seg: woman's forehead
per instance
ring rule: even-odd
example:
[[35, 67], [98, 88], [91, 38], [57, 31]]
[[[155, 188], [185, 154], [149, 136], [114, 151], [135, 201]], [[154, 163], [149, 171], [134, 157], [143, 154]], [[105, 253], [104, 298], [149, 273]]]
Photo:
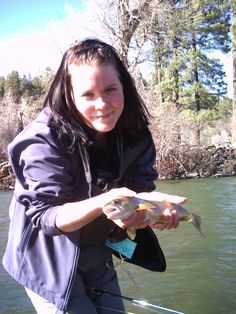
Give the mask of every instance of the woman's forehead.
[[100, 65], [92, 66], [87, 64], [81, 65], [71, 64], [68, 69], [71, 76], [72, 84], [75, 83], [86, 89], [90, 89], [93, 85], [100, 86], [107, 85], [116, 84], [120, 83], [119, 76], [117, 72], [115, 67], [111, 64], [104, 65]]

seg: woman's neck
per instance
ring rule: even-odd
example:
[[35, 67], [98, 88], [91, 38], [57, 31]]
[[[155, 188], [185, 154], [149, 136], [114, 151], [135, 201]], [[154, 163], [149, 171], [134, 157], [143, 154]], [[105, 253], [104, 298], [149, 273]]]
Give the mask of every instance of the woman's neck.
[[100, 148], [102, 149], [106, 147], [108, 137], [108, 133], [96, 133], [94, 137], [95, 139], [95, 147]]

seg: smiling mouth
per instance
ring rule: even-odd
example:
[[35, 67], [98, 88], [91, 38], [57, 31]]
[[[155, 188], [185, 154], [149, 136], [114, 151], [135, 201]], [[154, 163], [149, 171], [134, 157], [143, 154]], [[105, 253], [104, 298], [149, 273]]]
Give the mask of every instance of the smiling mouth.
[[105, 119], [111, 116], [112, 112], [109, 113], [97, 116], [96, 115], [96, 119]]

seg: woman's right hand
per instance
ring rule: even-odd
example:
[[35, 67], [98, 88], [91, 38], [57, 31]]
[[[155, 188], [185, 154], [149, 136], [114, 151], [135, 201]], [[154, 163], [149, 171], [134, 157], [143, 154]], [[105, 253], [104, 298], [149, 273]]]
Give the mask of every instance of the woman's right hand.
[[[106, 202], [103, 207], [103, 211], [107, 218], [111, 220], [120, 219], [126, 219], [130, 217], [135, 211], [135, 209], [130, 207], [128, 209], [127, 206], [122, 206], [124, 202], [127, 203], [127, 199], [131, 198], [136, 195], [136, 192], [124, 187], [120, 188], [117, 188], [113, 189], [108, 192], [103, 194], [103, 198], [105, 198]], [[120, 201], [115, 201], [118, 200]]]
[[134, 197], [137, 193], [134, 191], [125, 187], [120, 187], [122, 188], [116, 188], [112, 189], [109, 191], [104, 194], [106, 194], [106, 198], [108, 199], [107, 203], [117, 198], [128, 197]]
[[[146, 216], [146, 212], [145, 210], [139, 211], [137, 211], [133, 208], [126, 208], [122, 206], [119, 206], [119, 204], [114, 204], [111, 202], [115, 199], [120, 198], [130, 198], [136, 195], [137, 193], [127, 188], [123, 187], [122, 188], [118, 188], [110, 190], [111, 191], [107, 192], [107, 196], [111, 199], [105, 205], [103, 212], [106, 214], [107, 218], [113, 221], [120, 227], [124, 229], [129, 227], [133, 227], [137, 229], [139, 228], [143, 228], [147, 227], [149, 222], [147, 221]], [[109, 206], [109, 203], [111, 203], [111, 206]]]

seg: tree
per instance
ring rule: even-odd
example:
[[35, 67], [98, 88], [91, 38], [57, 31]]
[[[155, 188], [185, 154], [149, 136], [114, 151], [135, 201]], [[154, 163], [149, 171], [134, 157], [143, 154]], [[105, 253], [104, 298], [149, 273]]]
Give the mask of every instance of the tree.
[[180, 110], [189, 109], [195, 111], [196, 137], [196, 141], [200, 144], [200, 128], [196, 128], [201, 115], [200, 110], [214, 109], [219, 101], [221, 96], [225, 95], [227, 91], [224, 79], [225, 74], [221, 64], [218, 59], [210, 58], [209, 53], [219, 49], [226, 53], [229, 49], [230, 41], [229, 37], [230, 15], [229, 4], [227, 0], [223, 1], [215, 0], [192, 1], [176, 0], [167, 0], [162, 6], [165, 10], [156, 10], [155, 22], [152, 28], [153, 33], [151, 38], [153, 43], [157, 43], [159, 47], [154, 49], [154, 61], [156, 57], [156, 75], [158, 84], [157, 87], [159, 100], [163, 102], [170, 102]]
[[232, 137], [232, 144], [235, 148], [236, 146], [236, 4], [235, 0], [232, 0], [232, 43], [232, 47], [233, 67], [233, 104], [232, 123], [231, 131]]
[[12, 95], [16, 102], [18, 102], [22, 94], [21, 85], [21, 80], [18, 72], [13, 70], [7, 77], [5, 86], [5, 90], [10, 93], [11, 97]]
[[163, 1], [159, 0], [139, 0], [135, 1], [129, 0], [117, 0], [113, 1], [109, 0], [99, 0], [100, 8], [100, 13], [99, 18], [105, 32], [117, 49], [124, 63], [129, 67], [135, 68], [138, 62], [140, 52], [147, 39], [147, 30], [150, 25], [150, 20], [152, 15], [153, 3], [157, 5]]
[[0, 97], [3, 97], [5, 93], [5, 79], [2, 75], [0, 78]]

